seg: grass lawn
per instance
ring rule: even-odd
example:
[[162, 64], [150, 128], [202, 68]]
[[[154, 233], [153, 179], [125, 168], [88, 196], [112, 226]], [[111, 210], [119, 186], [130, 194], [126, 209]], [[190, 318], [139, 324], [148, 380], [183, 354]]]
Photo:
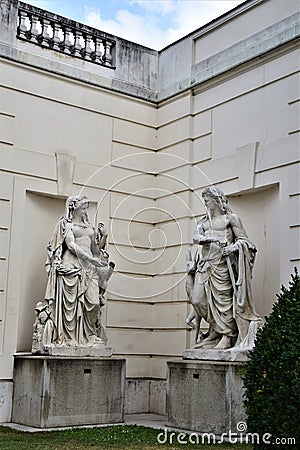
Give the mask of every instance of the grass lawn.
[[[110, 426], [98, 428], [73, 429], [61, 431], [36, 432], [32, 433], [13, 430], [7, 427], [0, 427], [0, 450], [43, 450], [47, 449], [52, 450], [94, 450], [98, 449], [103, 450], [115, 449], [124, 450], [138, 450], [163, 449], [176, 450], [185, 449], [189, 450], [194, 449], [199, 449], [204, 450], [216, 447], [223, 450], [251, 450], [253, 446], [244, 444], [203, 444], [178, 444], [177, 439], [177, 434], [172, 438], [173, 443], [170, 444], [170, 432], [168, 432], [168, 443], [164, 444], [159, 444], [157, 440], [157, 435], [163, 431], [136, 425], [131, 425], [127, 426]], [[188, 441], [188, 436], [180, 438]], [[160, 439], [163, 441], [163, 434]]]

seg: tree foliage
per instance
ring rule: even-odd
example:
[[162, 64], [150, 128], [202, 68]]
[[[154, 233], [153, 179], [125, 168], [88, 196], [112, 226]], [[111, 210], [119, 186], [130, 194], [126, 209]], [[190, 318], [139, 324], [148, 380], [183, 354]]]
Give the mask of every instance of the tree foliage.
[[[254, 448], [261, 449], [279, 448], [300, 449], [300, 424], [299, 420], [300, 404], [300, 301], [299, 297], [300, 285], [300, 278], [296, 269], [288, 288], [282, 286], [280, 295], [277, 295], [277, 300], [263, 328], [259, 330], [256, 341], [255, 348], [251, 351], [249, 359], [245, 366], [244, 384], [245, 388], [245, 406], [248, 417], [248, 431], [258, 433], [260, 437], [260, 443], [255, 445]], [[267, 433], [273, 436], [267, 439], [272, 441], [273, 445], [262, 442], [262, 436]], [[288, 438], [294, 438], [297, 442], [293, 444]]]

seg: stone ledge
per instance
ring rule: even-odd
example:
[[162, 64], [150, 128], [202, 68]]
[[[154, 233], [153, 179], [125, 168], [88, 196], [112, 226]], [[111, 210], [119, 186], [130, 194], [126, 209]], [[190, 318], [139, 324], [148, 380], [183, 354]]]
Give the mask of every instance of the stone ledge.
[[62, 356], [67, 357], [71, 356], [78, 357], [78, 356], [85, 357], [110, 357], [112, 354], [112, 349], [103, 344], [95, 344], [87, 346], [69, 345], [53, 345], [45, 346], [45, 350], [47, 353], [47, 355], [54, 356]]
[[183, 352], [183, 360], [200, 360], [204, 361], [237, 362], [244, 362], [248, 360], [248, 351], [240, 351], [232, 349], [221, 350], [207, 349], [188, 349]]

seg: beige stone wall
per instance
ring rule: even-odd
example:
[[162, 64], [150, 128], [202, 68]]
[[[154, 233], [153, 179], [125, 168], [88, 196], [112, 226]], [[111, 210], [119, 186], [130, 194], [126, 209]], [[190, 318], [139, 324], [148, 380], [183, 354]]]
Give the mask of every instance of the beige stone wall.
[[[140, 277], [140, 266], [132, 254], [132, 245], [143, 248], [147, 243], [151, 215], [141, 213], [141, 207], [153, 207], [152, 176], [147, 173], [141, 162], [152, 156], [155, 143], [155, 133], [156, 107], [150, 103], [116, 94], [85, 84], [77, 85], [72, 80], [51, 75], [5, 60], [1, 64], [1, 144], [1, 221], [2, 264], [1, 307], [1, 376], [9, 379], [12, 375], [12, 354], [16, 351], [30, 351], [35, 302], [43, 299], [46, 282], [45, 264], [47, 243], [50, 239], [55, 223], [64, 212], [64, 200], [67, 195], [80, 192], [88, 196], [92, 202], [90, 216], [93, 221], [97, 207], [97, 217], [110, 225], [110, 237], [109, 250], [117, 265], [117, 272], [114, 276], [108, 294], [110, 307], [106, 311], [110, 340], [115, 352], [124, 353], [129, 346], [131, 354], [141, 352], [141, 340], [128, 335], [126, 325], [122, 323], [121, 332], [115, 324], [120, 307], [132, 300], [132, 276]], [[134, 318], [132, 303], [124, 311], [123, 323]], [[136, 333], [143, 333], [144, 324], [137, 319], [133, 327], [141, 329]], [[146, 277], [149, 270], [144, 263]], [[141, 373], [146, 377], [146, 368]]]
[[[158, 194], [157, 206], [175, 215], [176, 220], [163, 216], [158, 226], [169, 237], [166, 252], [170, 263], [167, 273], [158, 275], [156, 283], [168, 281], [170, 289], [156, 298], [158, 302], [168, 306], [172, 311], [165, 335], [164, 342], [169, 346], [157, 356], [156, 373], [163, 377], [164, 364], [161, 359], [165, 350], [168, 355], [180, 357], [183, 347], [189, 345], [190, 335], [186, 332], [183, 319], [186, 308], [186, 296], [184, 288], [185, 268], [184, 254], [192, 241], [192, 235], [197, 221], [205, 211], [201, 201], [201, 190], [211, 184], [220, 186], [228, 196], [232, 209], [239, 214], [251, 240], [257, 245], [258, 253], [253, 276], [253, 287], [256, 310], [262, 315], [268, 315], [282, 283], [287, 284], [294, 267], [299, 264], [299, 76], [294, 67], [298, 56], [298, 49], [270, 61], [265, 60], [254, 70], [236, 72], [229, 81], [221, 81], [212, 88], [207, 84], [161, 104], [158, 113], [158, 140], [159, 150], [157, 157], [159, 172], [157, 182], [161, 190]], [[177, 333], [173, 332], [174, 317], [178, 318]], [[161, 320], [157, 309], [157, 324]], [[161, 345], [157, 344], [157, 353]]]
[[[116, 272], [110, 280], [103, 319], [114, 354], [127, 358], [127, 377], [132, 380], [150, 378], [154, 382], [165, 378], [167, 360], [179, 357], [194, 338], [183, 322], [190, 309], [184, 288], [186, 255], [197, 220], [204, 214], [200, 191], [211, 183], [220, 186], [229, 197], [231, 208], [240, 215], [251, 240], [258, 246], [258, 252], [253, 281], [255, 304], [260, 315], [268, 314], [281, 283], [287, 284], [294, 266], [299, 264], [299, 113], [299, 52], [295, 38], [290, 38], [296, 2], [290, 1], [283, 18], [281, 2], [270, 0], [264, 2], [248, 2], [249, 11], [227, 17], [228, 23], [206, 31], [207, 55], [201, 52], [201, 36], [197, 32], [160, 53], [134, 45], [136, 53], [146, 51], [145, 66], [138, 66], [140, 58], [128, 58], [123, 68], [115, 71], [16, 40], [14, 26], [1, 23], [0, 140], [0, 380], [12, 379], [13, 352], [30, 351], [35, 302], [43, 298], [46, 281], [45, 269], [46, 247], [56, 221], [63, 213], [66, 196], [81, 192], [91, 199], [90, 216], [109, 224], [109, 251], [116, 264]], [[266, 28], [275, 25], [286, 32], [279, 43], [272, 27], [272, 46], [266, 51], [266, 39], [259, 55], [246, 60], [239, 56], [240, 64], [230, 65], [203, 78], [201, 59], [218, 53], [221, 61], [232, 42], [229, 32], [226, 42], [221, 39], [225, 26], [232, 26], [240, 39], [247, 39]], [[158, 382], [150, 410], [162, 412], [163, 404], [159, 399], [162, 386]], [[167, 75], [174, 55], [181, 61], [181, 68]], [[245, 14], [250, 14], [251, 36], [242, 31]], [[144, 74], [135, 78], [135, 86], [128, 84], [130, 70]], [[213, 40], [225, 43], [222, 48], [212, 48]], [[191, 59], [192, 41], [196, 46], [195, 60]], [[150, 68], [155, 78], [145, 76], [145, 68]], [[255, 19], [260, 8], [265, 11], [257, 23]], [[152, 388], [142, 383], [138, 388], [141, 392]], [[157, 58], [160, 58], [160, 72], [157, 71]]]

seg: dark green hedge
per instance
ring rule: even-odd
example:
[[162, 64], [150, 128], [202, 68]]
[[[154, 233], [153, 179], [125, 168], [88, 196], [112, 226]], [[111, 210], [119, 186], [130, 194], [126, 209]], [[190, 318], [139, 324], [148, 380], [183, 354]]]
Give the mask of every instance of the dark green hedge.
[[[299, 297], [300, 285], [300, 278], [296, 270], [288, 289], [283, 287], [263, 328], [258, 333], [254, 350], [250, 354], [249, 360], [245, 365], [244, 385], [245, 389], [245, 406], [248, 417], [248, 431], [258, 433], [260, 437], [259, 445], [255, 444], [254, 449], [270, 449], [274, 448], [293, 449], [300, 449], [300, 313], [300, 301]], [[268, 432], [272, 437], [267, 436], [266, 441], [272, 441], [272, 445], [262, 442], [262, 436]], [[297, 443], [293, 443], [289, 438], [294, 438]]]

